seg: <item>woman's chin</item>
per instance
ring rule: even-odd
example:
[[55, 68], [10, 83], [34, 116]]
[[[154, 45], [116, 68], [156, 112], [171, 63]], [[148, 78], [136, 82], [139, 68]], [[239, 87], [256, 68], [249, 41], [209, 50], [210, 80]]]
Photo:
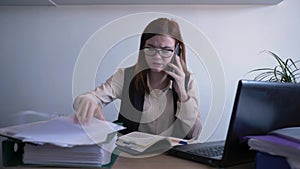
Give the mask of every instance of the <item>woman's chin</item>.
[[151, 68], [151, 71], [156, 72], [162, 72], [163, 70], [163, 68], [159, 68], [155, 67], [156, 68]]

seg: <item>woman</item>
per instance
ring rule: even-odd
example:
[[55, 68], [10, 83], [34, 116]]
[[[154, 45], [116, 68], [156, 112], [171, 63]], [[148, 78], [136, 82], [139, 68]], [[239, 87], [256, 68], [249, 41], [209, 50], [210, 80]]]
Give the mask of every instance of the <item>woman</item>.
[[132, 67], [120, 69], [104, 83], [91, 92], [83, 94], [77, 97], [74, 102], [74, 108], [76, 111], [76, 116], [75, 121], [84, 123], [88, 123], [93, 117], [104, 120], [102, 107], [116, 99], [121, 99], [121, 104], [119, 116], [117, 121], [122, 123], [127, 129], [123, 130], [123, 134], [134, 131], [139, 131], [149, 133], [190, 139], [192, 138], [196, 139], [200, 134], [202, 127], [198, 105], [198, 97], [195, 83], [187, 69], [186, 63], [185, 48], [178, 24], [174, 21], [166, 18], [159, 18], [149, 23], [146, 27], [141, 36], [139, 57], [137, 63]]

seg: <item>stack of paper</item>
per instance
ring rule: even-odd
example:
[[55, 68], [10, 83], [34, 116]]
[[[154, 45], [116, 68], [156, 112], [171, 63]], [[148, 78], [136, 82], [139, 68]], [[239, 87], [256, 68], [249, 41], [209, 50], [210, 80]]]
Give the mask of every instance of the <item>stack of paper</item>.
[[91, 123], [87, 125], [81, 125], [77, 123], [74, 123], [74, 116], [70, 116], [66, 117], [59, 117], [51, 120], [4, 128], [0, 129], [0, 135], [20, 140], [26, 143], [24, 150], [23, 162], [26, 164], [42, 164], [65, 165], [79, 165], [83, 164], [85, 166], [90, 165], [94, 165], [98, 166], [109, 163], [111, 155], [115, 147], [116, 135], [116, 131], [123, 129], [123, 127], [110, 122], [93, 119]]
[[268, 135], [252, 136], [248, 136], [248, 144], [250, 147], [250, 149], [256, 150], [267, 153], [273, 155], [285, 157], [288, 161], [291, 166], [298, 166], [295, 168], [300, 168], [300, 159], [299, 161], [300, 153], [300, 127], [292, 127], [288, 128], [280, 129], [270, 132]]
[[104, 165], [110, 162], [110, 158], [111, 154], [103, 149], [101, 146], [95, 145], [79, 146], [75, 146], [71, 148], [65, 147], [60, 147], [48, 144], [42, 146], [38, 145], [26, 144], [24, 149], [23, 164], [33, 164], [48, 165], [71, 166], [99, 166]]

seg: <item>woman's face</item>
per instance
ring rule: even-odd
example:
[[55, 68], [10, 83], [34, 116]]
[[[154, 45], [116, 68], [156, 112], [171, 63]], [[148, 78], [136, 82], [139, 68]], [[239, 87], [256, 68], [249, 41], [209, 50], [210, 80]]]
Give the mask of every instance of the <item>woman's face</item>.
[[173, 57], [175, 45], [175, 40], [169, 36], [165, 35], [156, 35], [145, 41], [145, 45], [144, 49], [145, 59], [148, 65], [151, 69], [152, 71], [156, 72], [160, 72], [165, 69], [167, 63], [169, 63]]

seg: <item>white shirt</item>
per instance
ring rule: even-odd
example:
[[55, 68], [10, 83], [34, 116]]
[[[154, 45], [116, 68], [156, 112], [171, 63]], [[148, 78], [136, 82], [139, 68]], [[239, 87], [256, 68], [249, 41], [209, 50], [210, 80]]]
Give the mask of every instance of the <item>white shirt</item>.
[[[165, 88], [161, 90], [157, 89], [152, 89], [147, 80], [147, 83], [150, 90], [150, 94], [145, 93], [144, 104], [141, 120], [138, 130], [143, 132], [162, 135], [167, 136], [173, 136], [175, 131], [182, 135], [187, 135], [188, 138], [198, 138], [201, 131], [202, 127], [198, 105], [197, 89], [194, 81], [191, 76], [188, 85], [188, 91], [189, 99], [184, 102], [177, 101], [177, 109], [174, 115], [173, 98], [171, 84]], [[116, 99], [121, 99], [122, 92], [124, 79], [124, 68], [121, 68], [114, 74], [104, 83], [99, 86], [94, 90], [88, 93], [83, 94], [77, 97], [74, 102], [74, 108], [77, 109], [81, 97], [87, 97], [91, 98], [101, 106], [103, 107]]]

